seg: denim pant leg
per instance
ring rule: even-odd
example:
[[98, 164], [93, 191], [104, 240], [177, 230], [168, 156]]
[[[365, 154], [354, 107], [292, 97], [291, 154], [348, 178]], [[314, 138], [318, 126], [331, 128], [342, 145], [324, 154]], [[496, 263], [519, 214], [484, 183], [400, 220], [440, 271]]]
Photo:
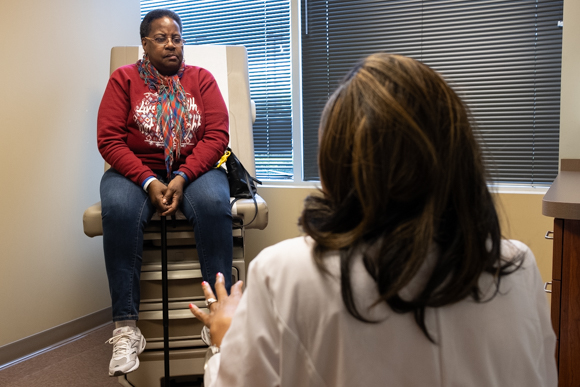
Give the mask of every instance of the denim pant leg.
[[146, 192], [140, 187], [113, 169], [108, 169], [103, 176], [100, 188], [102, 211], [103, 239], [105, 261], [112, 303], [113, 321], [128, 320], [137, 320], [140, 300], [140, 276], [142, 260], [143, 242], [143, 232], [146, 225], [154, 213], [154, 208], [150, 201]]
[[229, 292], [231, 281], [233, 247], [232, 230], [232, 219], [230, 205], [229, 186], [225, 172], [221, 169], [211, 169], [185, 187], [181, 210], [193, 226], [199, 259], [204, 280], [210, 283], [213, 289], [216, 275], [219, 271], [224, 275], [226, 288]]

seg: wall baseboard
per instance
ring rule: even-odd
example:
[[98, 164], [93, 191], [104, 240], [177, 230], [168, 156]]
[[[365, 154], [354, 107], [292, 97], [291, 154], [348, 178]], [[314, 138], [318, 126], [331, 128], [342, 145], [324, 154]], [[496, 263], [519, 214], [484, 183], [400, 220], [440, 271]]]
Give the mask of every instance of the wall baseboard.
[[0, 347], [0, 370], [29, 359], [33, 357], [59, 347], [84, 336], [95, 329], [112, 322], [112, 312], [110, 307], [109, 307], [38, 333], [6, 345]]

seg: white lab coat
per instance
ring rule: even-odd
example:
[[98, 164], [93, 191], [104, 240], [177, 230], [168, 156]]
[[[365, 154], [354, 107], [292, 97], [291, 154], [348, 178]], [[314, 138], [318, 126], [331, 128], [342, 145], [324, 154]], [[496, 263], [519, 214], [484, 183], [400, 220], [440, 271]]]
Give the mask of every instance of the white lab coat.
[[[330, 255], [327, 260], [333, 276], [324, 275], [316, 268], [311, 255], [312, 240], [306, 236], [282, 242], [266, 249], [250, 264], [247, 287], [229, 329], [222, 342], [221, 353], [210, 359], [205, 376], [205, 387], [252, 387], [393, 386], [544, 387], [557, 385], [557, 375], [554, 355], [556, 339], [550, 322], [548, 306], [541, 279], [533, 254], [526, 245], [517, 241], [502, 241], [502, 253], [506, 258], [524, 254], [523, 268], [501, 279], [501, 291], [489, 302], [477, 303], [471, 299], [440, 308], [431, 308], [426, 311], [426, 324], [437, 344], [429, 342], [415, 322], [412, 314], [396, 314], [383, 303], [366, 313], [368, 317], [382, 319], [378, 324], [363, 323], [351, 316], [344, 306], [340, 291], [338, 254]], [[352, 282], [357, 301], [364, 312], [377, 296], [375, 285], [358, 258], [353, 267]], [[404, 298], [413, 294], [430, 272], [427, 263], [417, 276], [401, 294]], [[479, 281], [482, 289], [493, 291], [493, 278], [484, 273]]]

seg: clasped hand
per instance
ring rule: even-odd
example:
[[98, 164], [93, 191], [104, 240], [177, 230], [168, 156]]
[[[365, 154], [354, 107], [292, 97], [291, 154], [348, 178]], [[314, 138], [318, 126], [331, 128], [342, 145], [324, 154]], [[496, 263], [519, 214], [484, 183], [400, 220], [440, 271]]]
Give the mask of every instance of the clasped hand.
[[151, 201], [160, 216], [168, 216], [174, 214], [179, 207], [183, 198], [183, 188], [185, 184], [185, 179], [178, 175], [170, 181], [168, 185], [163, 184], [161, 181], [157, 180], [152, 181], [148, 188], [148, 194]]

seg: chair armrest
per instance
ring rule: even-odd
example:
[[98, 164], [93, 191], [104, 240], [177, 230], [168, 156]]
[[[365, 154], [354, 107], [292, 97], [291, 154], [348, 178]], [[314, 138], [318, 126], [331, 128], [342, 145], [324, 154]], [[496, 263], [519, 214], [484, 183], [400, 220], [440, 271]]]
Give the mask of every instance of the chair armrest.
[[[244, 224], [245, 224], [251, 221], [256, 212], [256, 208], [253, 199], [239, 199], [234, 204], [232, 208], [232, 217], [242, 217]], [[262, 230], [268, 225], [268, 216], [269, 212], [267, 204], [260, 196], [256, 194], [255, 197], [258, 208], [258, 213], [254, 221], [248, 225], [244, 225], [244, 228], [249, 229], [258, 229]]]
[[83, 217], [83, 224], [84, 232], [87, 236], [92, 237], [103, 235], [102, 225], [101, 210], [101, 202], [97, 202], [85, 210]]

